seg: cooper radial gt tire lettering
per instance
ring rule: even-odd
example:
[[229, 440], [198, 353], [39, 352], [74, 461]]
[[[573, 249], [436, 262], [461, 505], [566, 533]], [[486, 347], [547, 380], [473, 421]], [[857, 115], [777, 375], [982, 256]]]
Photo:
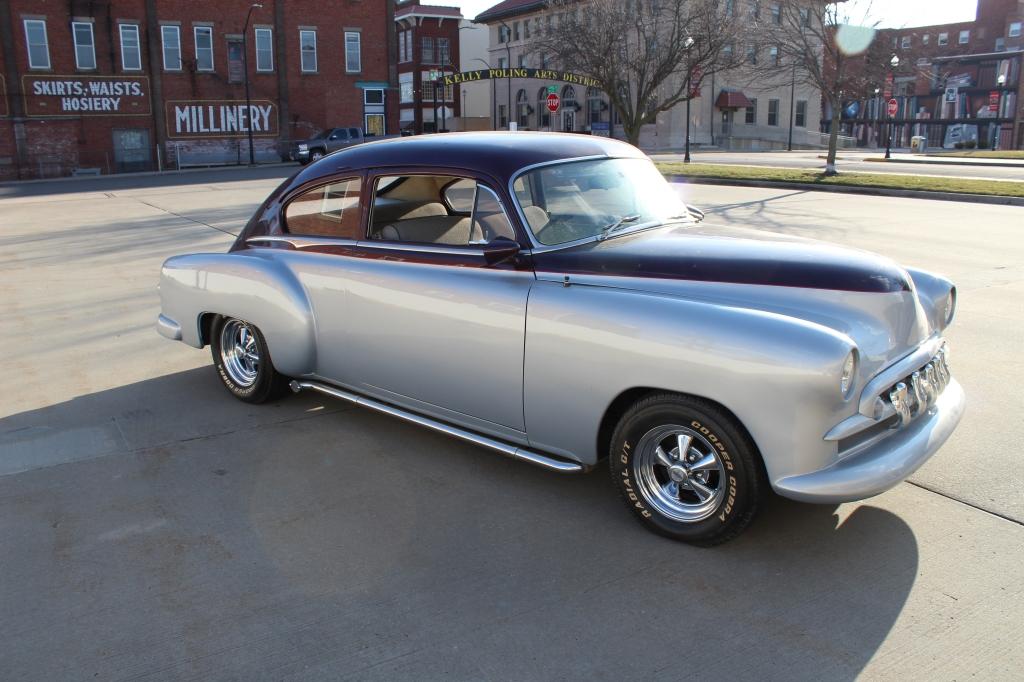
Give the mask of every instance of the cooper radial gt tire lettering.
[[256, 404], [278, 399], [288, 392], [288, 379], [277, 372], [274, 368], [266, 341], [259, 329], [245, 321], [228, 317], [218, 316], [211, 326], [211, 351], [215, 368], [222, 383], [235, 397], [245, 402]]
[[701, 546], [713, 546], [734, 538], [749, 525], [769, 487], [759, 455], [751, 439], [731, 417], [707, 401], [676, 394], [658, 393], [638, 401], [620, 419], [611, 438], [609, 454], [609, 470], [627, 505], [646, 527], [664, 536]]

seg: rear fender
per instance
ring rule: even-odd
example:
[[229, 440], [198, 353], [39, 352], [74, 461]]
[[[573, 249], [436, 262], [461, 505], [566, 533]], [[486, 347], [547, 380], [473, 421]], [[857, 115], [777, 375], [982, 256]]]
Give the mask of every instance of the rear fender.
[[201, 349], [207, 340], [203, 338], [201, 324], [203, 315], [211, 313], [240, 318], [258, 327], [267, 341], [276, 369], [287, 376], [299, 376], [312, 373], [315, 367], [316, 353], [314, 317], [305, 291], [293, 273], [281, 262], [256, 255], [252, 251], [223, 254], [197, 254], [173, 257], [164, 263], [161, 274], [160, 291], [163, 314], [181, 325], [182, 342]]

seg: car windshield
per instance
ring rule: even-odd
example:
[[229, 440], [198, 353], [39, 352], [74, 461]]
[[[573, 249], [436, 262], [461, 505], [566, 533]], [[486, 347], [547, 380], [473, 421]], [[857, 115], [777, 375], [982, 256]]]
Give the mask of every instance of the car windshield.
[[649, 159], [597, 159], [544, 166], [524, 173], [515, 180], [513, 189], [531, 230], [542, 245], [556, 245], [592, 237], [605, 238], [617, 233], [659, 225], [669, 221], [691, 220], [685, 204]]
[[326, 139], [333, 131], [333, 129], [327, 129], [320, 132], [314, 139]]

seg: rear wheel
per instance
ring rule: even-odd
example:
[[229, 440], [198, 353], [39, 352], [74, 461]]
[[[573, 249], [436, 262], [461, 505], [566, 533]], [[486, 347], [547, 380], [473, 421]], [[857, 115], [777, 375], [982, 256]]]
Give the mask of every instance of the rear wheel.
[[610, 470], [614, 482], [639, 520], [653, 532], [697, 545], [710, 546], [730, 540], [744, 530], [753, 518], [768, 486], [755, 446], [740, 426], [721, 409], [704, 400], [662, 392], [640, 400], [622, 416], [613, 434], [611, 443]]
[[262, 403], [279, 398], [287, 392], [288, 379], [277, 372], [272, 363], [266, 341], [258, 328], [243, 320], [227, 317], [218, 317], [212, 325], [211, 350], [215, 367], [223, 384], [237, 398], [248, 403]]

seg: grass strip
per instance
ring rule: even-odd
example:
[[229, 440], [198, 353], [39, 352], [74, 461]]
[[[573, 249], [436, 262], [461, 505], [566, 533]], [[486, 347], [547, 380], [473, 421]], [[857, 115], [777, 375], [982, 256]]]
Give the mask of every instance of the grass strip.
[[958, 151], [928, 153], [927, 156], [932, 157], [957, 157], [974, 158], [997, 159], [1024, 160], [1024, 150], [956, 150]]
[[999, 196], [1024, 197], [1024, 182], [887, 174], [849, 173], [828, 177], [816, 170], [795, 169], [673, 162], [656, 162], [657, 167], [664, 175], [730, 180], [769, 181], [838, 186], [862, 187]]

